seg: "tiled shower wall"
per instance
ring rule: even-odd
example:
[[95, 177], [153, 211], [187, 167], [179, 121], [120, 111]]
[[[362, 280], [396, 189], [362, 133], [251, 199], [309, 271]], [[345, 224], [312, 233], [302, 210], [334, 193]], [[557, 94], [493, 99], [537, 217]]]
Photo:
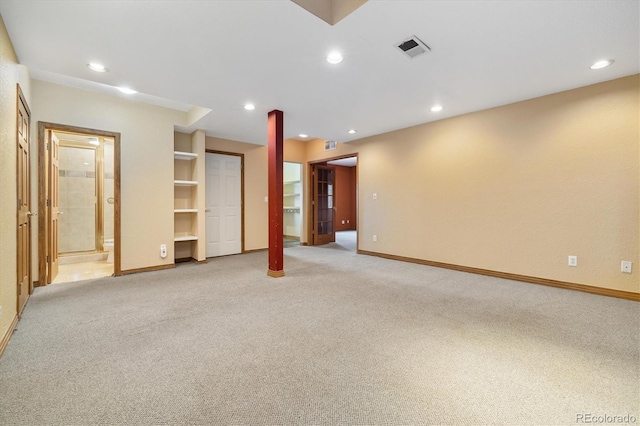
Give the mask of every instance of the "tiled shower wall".
[[59, 217], [59, 253], [67, 253], [95, 250], [96, 224], [95, 220], [96, 208], [95, 199], [96, 193], [95, 150], [60, 146], [59, 181], [59, 209], [62, 213]]

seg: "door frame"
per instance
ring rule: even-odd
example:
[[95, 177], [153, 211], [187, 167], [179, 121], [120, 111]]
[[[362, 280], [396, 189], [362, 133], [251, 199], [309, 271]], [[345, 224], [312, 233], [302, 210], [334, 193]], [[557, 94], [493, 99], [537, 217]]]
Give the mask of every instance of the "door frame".
[[315, 221], [314, 218], [314, 200], [315, 188], [313, 188], [313, 174], [317, 165], [325, 165], [327, 162], [342, 159], [356, 157], [356, 177], [355, 182], [356, 188], [356, 233], [357, 231], [356, 251], [359, 250], [359, 243], [360, 235], [358, 231], [360, 221], [359, 212], [359, 157], [357, 151], [356, 153], [346, 154], [338, 156], [317, 160], [307, 162], [308, 175], [306, 187], [307, 194], [308, 194], [306, 206], [308, 214], [307, 217], [307, 231], [306, 233], [307, 241], [306, 245], [311, 246], [315, 245], [314, 240]]
[[46, 203], [49, 198], [47, 181], [48, 165], [46, 131], [56, 131], [106, 137], [114, 139], [114, 261], [114, 276], [122, 275], [121, 264], [121, 168], [120, 133], [47, 122], [38, 121], [38, 225], [39, 229], [38, 236], [38, 286], [47, 286], [47, 273], [49, 265], [47, 259], [47, 247], [49, 236], [47, 207]]
[[[26, 186], [27, 200], [30, 210], [27, 216], [28, 231], [27, 234], [27, 250], [25, 250], [27, 258], [26, 263], [26, 268], [28, 288], [20, 290], [28, 292], [25, 304], [21, 308], [20, 304], [20, 296], [16, 292], [16, 304], [18, 317], [22, 313], [22, 309], [26, 304], [29, 297], [33, 292], [34, 284], [32, 278], [32, 261], [33, 249], [31, 240], [32, 234], [32, 225], [31, 218], [35, 215], [32, 214], [31, 185], [32, 172], [31, 163], [31, 112], [20, 85], [16, 84], [17, 95], [16, 106], [16, 142], [16, 186], [20, 178], [18, 175], [19, 168], [18, 163], [20, 161], [19, 154], [19, 141], [20, 135], [17, 128], [20, 124], [20, 103], [24, 106], [28, 121], [27, 126], [27, 138], [26, 142], [28, 151], [28, 155], [26, 167], [27, 179]], [[20, 276], [20, 250], [19, 231], [16, 230], [16, 276], [18, 280], [23, 279]], [[16, 226], [20, 224], [20, 206], [16, 212]], [[21, 195], [17, 193], [17, 199]]]
[[[241, 241], [241, 253], [245, 253], [245, 237], [244, 239], [245, 231], [245, 183], [244, 154], [210, 149], [205, 149], [205, 170], [206, 168], [206, 153], [240, 157], [241, 173], [241, 186], [240, 190], [241, 200], [241, 227], [240, 231], [241, 233], [240, 237]], [[205, 234], [206, 232], [206, 211], [205, 213]], [[206, 237], [205, 239], [205, 258], [206, 256]], [[205, 199], [206, 197], [206, 187], [205, 189]]]

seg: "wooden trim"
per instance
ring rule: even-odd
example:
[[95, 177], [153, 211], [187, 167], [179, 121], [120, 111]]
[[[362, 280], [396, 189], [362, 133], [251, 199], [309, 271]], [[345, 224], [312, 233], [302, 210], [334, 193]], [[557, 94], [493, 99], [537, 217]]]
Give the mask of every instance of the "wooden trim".
[[419, 264], [488, 276], [554, 287], [559, 288], [624, 299], [635, 301], [640, 301], [640, 293], [636, 293], [619, 290], [598, 287], [549, 279], [496, 271], [433, 261], [425, 260], [363, 250], [358, 249], [356, 253], [360, 254], [400, 261]]
[[188, 258], [183, 258], [175, 259], [175, 261], [174, 261], [176, 264], [181, 263], [189, 263], [191, 262], [199, 264], [204, 264], [208, 263], [208, 260], [206, 259], [202, 260], [198, 260], [191, 257], [186, 257]]
[[270, 277], [277, 278], [285, 276], [284, 270], [274, 270], [268, 269], [267, 274]]
[[47, 213], [46, 202], [48, 190], [47, 189], [47, 168], [48, 170], [46, 151], [46, 129], [43, 122], [38, 122], [38, 279], [44, 287], [47, 283], [47, 264], [46, 259], [48, 231], [47, 220]]
[[170, 269], [175, 268], [175, 264], [170, 264], [166, 265], [160, 265], [149, 267], [140, 268], [125, 270], [121, 270], [120, 272], [120, 276], [125, 275], [134, 274], [142, 272], [148, 272], [160, 270]]
[[38, 247], [38, 261], [39, 281], [46, 286], [47, 266], [46, 256], [47, 251], [48, 225], [46, 203], [48, 193], [47, 182], [47, 175], [48, 169], [46, 147], [46, 131], [48, 130], [113, 138], [114, 142], [114, 196], [115, 200], [114, 207], [114, 276], [122, 275], [121, 264], [121, 146], [121, 133], [54, 123], [38, 121], [38, 169], [39, 173], [38, 182], [38, 224], [39, 228]]
[[224, 151], [205, 149], [205, 168], [206, 166], [206, 153], [210, 153], [215, 154], [233, 156], [239, 156], [241, 160], [241, 253], [244, 253], [245, 243], [244, 234], [245, 236], [245, 184], [244, 161], [244, 153], [236, 153]]
[[0, 341], [0, 358], [6, 348], [11, 337], [17, 326], [18, 320], [19, 322], [19, 317], [16, 315], [9, 326], [6, 333], [2, 338]]
[[120, 133], [114, 133], [114, 196], [115, 200], [114, 207], [114, 276], [118, 276], [122, 274], [121, 265], [121, 249], [122, 245], [121, 236], [121, 199], [121, 138]]
[[340, 156], [330, 157], [326, 158], [317, 160], [309, 161], [308, 164], [311, 165], [322, 165], [330, 161], [338, 160], [347, 158], [358, 157], [358, 153], [356, 152], [357, 153], [338, 155]]
[[256, 249], [246, 250], [241, 253], [244, 254], [260, 252], [268, 251], [268, 248], [262, 248], [260, 249]]

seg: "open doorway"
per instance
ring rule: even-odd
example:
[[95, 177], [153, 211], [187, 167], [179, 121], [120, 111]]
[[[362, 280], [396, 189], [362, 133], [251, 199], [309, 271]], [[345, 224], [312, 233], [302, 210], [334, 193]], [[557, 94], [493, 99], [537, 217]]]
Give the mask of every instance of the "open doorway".
[[283, 167], [283, 242], [284, 248], [299, 246], [302, 234], [302, 212], [303, 208], [302, 203], [302, 163], [284, 162]]
[[115, 133], [39, 122], [39, 169], [40, 173], [39, 228], [39, 281], [41, 285], [98, 278], [120, 273], [119, 240], [119, 134]]
[[357, 251], [357, 156], [348, 156], [310, 164], [311, 182], [310, 207], [310, 235], [308, 239], [311, 245], [323, 245], [331, 242], [353, 251]]

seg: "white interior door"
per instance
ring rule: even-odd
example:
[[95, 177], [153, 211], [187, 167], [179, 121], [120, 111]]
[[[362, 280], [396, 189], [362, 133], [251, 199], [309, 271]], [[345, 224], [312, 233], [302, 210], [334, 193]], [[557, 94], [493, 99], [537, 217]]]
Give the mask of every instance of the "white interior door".
[[241, 244], [241, 157], [237, 156], [211, 153], [206, 153], [206, 257], [211, 257], [241, 253]]

